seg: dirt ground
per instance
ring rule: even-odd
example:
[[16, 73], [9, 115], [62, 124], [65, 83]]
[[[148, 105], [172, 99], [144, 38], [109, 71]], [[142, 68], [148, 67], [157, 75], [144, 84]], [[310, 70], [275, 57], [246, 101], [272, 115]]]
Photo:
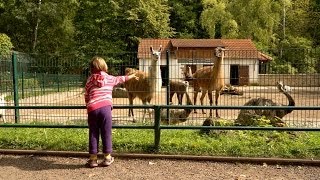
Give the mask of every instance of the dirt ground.
[[[86, 159], [73, 157], [68, 158], [62, 157], [26, 156], [0, 155], [0, 180], [33, 179], [38, 180], [75, 179], [79, 180], [84, 179], [119, 179], [123, 180], [128, 179], [132, 180], [139, 179], [197, 179], [201, 180], [212, 179], [228, 179], [233, 180], [237, 179], [280, 180], [313, 180], [320, 179], [320, 168], [309, 166], [291, 166], [259, 164], [221, 163], [206, 161], [198, 161], [154, 159], [150, 160], [144, 159], [126, 159], [116, 158], [115, 162], [112, 166], [105, 168], [100, 167], [92, 169], [83, 168]], [[58, 122], [86, 120], [86, 112], [84, 109], [56, 110], [49, 110], [29, 109], [27, 110], [20, 110], [21, 122], [27, 122], [31, 119], [37, 121]], [[252, 98], [259, 97], [265, 97], [273, 99], [276, 103], [287, 104], [286, 98], [273, 87], [240, 87], [244, 92], [243, 96], [222, 95], [219, 101], [219, 105], [236, 106], [240, 106]], [[58, 93], [49, 95], [24, 99], [20, 101], [20, 105], [34, 105], [43, 106], [50, 105], [54, 106], [66, 105], [70, 106], [75, 105], [84, 105], [82, 90], [78, 89], [71, 92]], [[292, 95], [296, 102], [296, 106], [320, 106], [319, 92], [320, 88], [313, 88], [293, 88]], [[296, 110], [286, 116], [285, 120], [296, 126], [319, 126], [320, 111], [298, 111]], [[113, 113], [115, 121], [119, 123], [127, 123], [131, 120], [127, 116], [127, 109], [121, 110], [115, 109]], [[199, 124], [208, 114], [202, 115], [199, 110], [197, 114], [192, 113], [188, 120], [185, 124]], [[238, 115], [238, 110], [219, 110], [220, 114], [223, 118], [234, 119]], [[165, 104], [165, 94], [163, 91], [162, 94], [155, 97], [152, 103], [157, 104]], [[114, 105], [128, 104], [128, 99], [124, 98], [114, 98]], [[13, 114], [13, 110], [7, 110], [7, 118], [8, 122], [14, 122]], [[141, 117], [142, 110], [135, 110], [136, 117]], [[135, 99], [135, 104], [142, 104], [139, 100]], [[174, 104], [176, 104], [176, 98], [174, 98]], [[205, 104], [209, 104], [206, 99]]]
[[[286, 105], [288, 102], [286, 98], [283, 94], [279, 93], [276, 87], [244, 86], [236, 87], [238, 90], [243, 91], [243, 95], [233, 95], [225, 94], [220, 96], [218, 105], [227, 106], [241, 106], [252, 98], [263, 97], [271, 99], [275, 102], [281, 104]], [[58, 122], [83, 121], [86, 119], [86, 113], [85, 109], [57, 109], [53, 110], [43, 109], [26, 109], [20, 111], [21, 122], [36, 121]], [[71, 91], [58, 93], [42, 96], [27, 98], [24, 99], [19, 102], [21, 106], [27, 105], [48, 106], [46, 105], [57, 106], [71, 106], [75, 105], [80, 106], [84, 106], [84, 100], [82, 90], [81, 88]], [[320, 127], [320, 111], [316, 110], [295, 110], [283, 118], [290, 126], [301, 127]], [[297, 106], [320, 106], [320, 87], [292, 87], [292, 91], [291, 94], [295, 101]], [[133, 118], [128, 118], [128, 109], [114, 109], [113, 112], [114, 121], [118, 124], [126, 124], [131, 122]], [[203, 120], [208, 117], [209, 110], [205, 110], [206, 114], [202, 114], [200, 109], [197, 113], [191, 113], [188, 121], [183, 124], [186, 125], [197, 125], [202, 124]], [[239, 112], [236, 108], [232, 110], [219, 110], [219, 113], [222, 118], [232, 120], [236, 119]], [[165, 87], [162, 91], [157, 93], [151, 103], [165, 105], [166, 103], [166, 98]], [[114, 98], [113, 101], [114, 105], [128, 105], [128, 98]], [[7, 122], [14, 122], [14, 110], [7, 110]], [[137, 119], [141, 118], [143, 113], [143, 109], [135, 109], [134, 112]], [[137, 98], [133, 101], [135, 105], [142, 105], [141, 101]], [[209, 105], [207, 95], [204, 100], [204, 105]], [[196, 105], [200, 105], [200, 94], [199, 92]], [[189, 93], [193, 101], [193, 91], [191, 87]], [[177, 99], [175, 95], [172, 102], [177, 105]], [[7, 103], [12, 105], [12, 102]]]
[[83, 164], [85, 163], [86, 159], [73, 157], [60, 157], [8, 155], [0, 155], [0, 180], [27, 180], [31, 179], [36, 180], [72, 180], [101, 179], [124, 180], [139, 180], [143, 179], [166, 180], [187, 180], [191, 179], [206, 180], [255, 180], [316, 180], [320, 178], [320, 167], [310, 166], [292, 166], [278, 165], [256, 164], [224, 163], [220, 163], [208, 161], [167, 160], [163, 159], [126, 159], [116, 158], [114, 164], [108, 167], [98, 167], [93, 169], [85, 168]]

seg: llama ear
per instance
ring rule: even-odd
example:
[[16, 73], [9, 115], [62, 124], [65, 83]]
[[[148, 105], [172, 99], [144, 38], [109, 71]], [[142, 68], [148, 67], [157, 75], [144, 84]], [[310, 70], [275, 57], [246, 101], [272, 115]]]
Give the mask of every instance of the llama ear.
[[159, 52], [162, 51], [162, 45], [160, 45], [159, 50]]
[[150, 51], [153, 52], [153, 48], [154, 47], [150, 46]]

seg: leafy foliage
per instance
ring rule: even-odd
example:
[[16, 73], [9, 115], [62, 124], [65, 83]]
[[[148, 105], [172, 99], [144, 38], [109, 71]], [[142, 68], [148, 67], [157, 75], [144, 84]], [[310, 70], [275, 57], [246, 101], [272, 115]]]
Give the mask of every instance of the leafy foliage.
[[271, 69], [269, 73], [280, 74], [296, 74], [298, 72], [297, 69], [296, 69], [289, 63], [277, 63], [277, 61], [273, 61], [271, 64]]
[[[95, 55], [128, 51], [136, 52], [139, 38], [249, 38], [253, 40], [258, 48], [271, 52], [270, 55], [277, 60], [273, 67], [279, 66], [279, 71], [289, 71], [293, 68], [297, 73], [318, 72], [319, 68], [316, 61], [320, 56], [301, 49], [318, 49], [320, 45], [320, 12], [319, 0], [210, 0], [122, 0], [95, 1], [91, 0], [63, 0], [59, 1], [53, 0], [28, 0], [24, 1], [10, 0], [0, 0], [0, 33], [8, 34], [16, 51], [29, 52], [40, 54], [49, 54], [54, 59], [58, 58], [61, 64], [67, 62], [63, 58], [69, 59], [73, 57], [79, 61], [79, 68], [86, 66], [89, 58]], [[68, 54], [60, 58], [61, 54]], [[63, 72], [60, 66], [58, 71]], [[289, 49], [299, 49], [301, 50], [287, 50]], [[41, 61], [41, 57], [35, 61]]]
[[0, 54], [1, 56], [5, 56], [9, 54], [10, 53], [12, 48], [13, 48], [13, 44], [11, 43], [11, 39], [5, 34], [0, 33]]
[[208, 38], [209, 36], [205, 30], [206, 29], [202, 28], [201, 23], [198, 19], [200, 18], [201, 13], [203, 10], [203, 5], [201, 4], [201, 0], [186, 1], [184, 0], [171, 0], [169, 1], [170, 11], [170, 26], [175, 29], [176, 33], [174, 37], [177, 38]]
[[0, 13], [0, 32], [4, 32], [10, 36], [14, 45], [15, 50], [25, 52], [67, 52], [63, 50], [70, 47], [72, 41], [74, 28], [73, 27], [73, 21], [74, 11], [77, 6], [77, 0], [49, 1], [22, 1], [8, 0]]
[[77, 46], [79, 46], [81, 52], [87, 53], [102, 54], [113, 52], [131, 51], [137, 47], [138, 38], [146, 38], [150, 37], [157, 38], [166, 38], [173, 35], [173, 29], [169, 27], [169, 8], [167, 5], [167, 1], [157, 0], [127, 1], [129, 0], [111, 1], [81, 1], [75, 22], [77, 29], [77, 40], [78, 38]]

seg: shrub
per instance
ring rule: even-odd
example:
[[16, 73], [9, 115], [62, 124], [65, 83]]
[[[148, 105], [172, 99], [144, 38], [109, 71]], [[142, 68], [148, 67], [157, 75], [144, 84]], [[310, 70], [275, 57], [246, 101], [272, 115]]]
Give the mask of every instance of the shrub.
[[39, 83], [37, 79], [33, 78], [28, 78], [30, 79], [19, 79], [19, 85], [18, 83], [19, 88], [22, 88], [22, 84], [23, 82], [23, 87], [24, 89], [35, 88], [39, 88]]
[[12, 48], [13, 48], [13, 43], [12, 45], [11, 40], [6, 34], [0, 33], [0, 54], [1, 56], [5, 56], [9, 54], [10, 53]]

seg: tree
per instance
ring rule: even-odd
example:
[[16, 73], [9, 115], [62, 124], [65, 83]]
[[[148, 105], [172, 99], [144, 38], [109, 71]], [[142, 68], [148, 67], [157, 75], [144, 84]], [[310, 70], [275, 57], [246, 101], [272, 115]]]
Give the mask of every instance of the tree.
[[238, 25], [238, 38], [249, 38], [253, 40], [257, 44], [259, 49], [267, 49], [267, 47], [275, 47], [275, 44], [279, 42], [279, 34], [278, 27], [281, 26], [281, 6], [278, 1], [268, 0], [234, 0], [229, 3], [227, 8], [233, 16]]
[[308, 31], [310, 34], [311, 38], [313, 41], [313, 45], [316, 46], [320, 46], [320, 30], [319, 32], [320, 26], [320, 0], [311, 0], [310, 5], [309, 15], [310, 21], [309, 20], [310, 25], [309, 26]]
[[286, 19], [286, 34], [295, 37], [301, 37], [310, 38], [310, 33], [309, 35], [308, 31], [310, 24], [309, 12], [310, 8], [310, 0], [291, 0], [290, 6], [286, 6], [286, 13], [284, 18]]
[[234, 20], [232, 15], [228, 10], [227, 8], [228, 2], [227, 0], [202, 0], [203, 10], [201, 14], [201, 22], [202, 26], [206, 29], [208, 33], [211, 38], [236, 38], [238, 35], [238, 23]]
[[45, 1], [37, 0], [36, 1], [30, 0], [23, 1], [7, 0], [0, 12], [0, 32], [3, 32], [7, 34], [11, 37], [16, 50], [26, 52], [44, 52], [51, 53], [63, 51], [67, 48], [69, 48], [73, 38], [73, 21], [74, 11], [77, 6], [77, 0], [63, 0], [59, 1], [55, 0], [49, 0]]
[[97, 1], [89, 0], [82, 0], [75, 20], [77, 32], [77, 45], [82, 52], [87, 53], [102, 53], [137, 50], [137, 44], [138, 38], [145, 38], [149, 37], [158, 38], [166, 38], [173, 35], [173, 30], [169, 25], [169, 8], [167, 5], [167, 1], [159, 0], [116, 0], [118, 1], [111, 0], [107, 1], [101, 0]]
[[200, 20], [201, 12], [203, 11], [203, 7], [201, 1], [201, 0], [171, 0], [169, 1], [170, 11], [170, 26], [176, 30], [175, 38], [208, 38], [209, 36], [205, 30], [201, 25]]
[[11, 51], [13, 47], [13, 45], [12, 45], [10, 37], [9, 38], [6, 34], [0, 33], [0, 56], [5, 56], [9, 54], [10, 54]]
[[315, 73], [316, 71], [316, 63], [315, 56], [314, 52], [311, 51], [312, 47], [312, 41], [311, 41], [306, 38], [300, 37], [296, 37], [288, 36], [286, 40], [287, 41], [282, 42], [281, 46], [283, 46], [283, 54], [280, 61], [282, 63], [290, 63], [292, 67], [296, 68], [298, 73]]

